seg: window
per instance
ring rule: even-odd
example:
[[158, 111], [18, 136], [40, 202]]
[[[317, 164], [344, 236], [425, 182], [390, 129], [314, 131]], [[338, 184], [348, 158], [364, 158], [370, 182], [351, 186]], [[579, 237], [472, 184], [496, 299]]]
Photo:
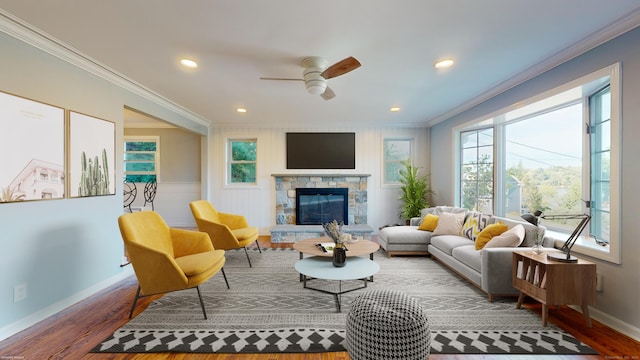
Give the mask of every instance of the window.
[[609, 243], [610, 237], [610, 194], [611, 132], [611, 93], [610, 86], [607, 86], [589, 97], [590, 120], [589, 124], [590, 150], [591, 163], [590, 174], [591, 199], [590, 203], [592, 219], [590, 225], [591, 233], [599, 243]]
[[[516, 107], [499, 111], [491, 116], [456, 128], [456, 198], [459, 205], [466, 208], [516, 219], [520, 219], [522, 214], [540, 210], [546, 215], [568, 215], [591, 214], [589, 232], [585, 231], [572, 250], [617, 263], [620, 261], [619, 166], [619, 65], [616, 64], [521, 103]], [[565, 241], [581, 220], [561, 220], [541, 219], [542, 223], [559, 242]]]
[[460, 167], [461, 165], [460, 173], [462, 177], [460, 184], [460, 191], [461, 197], [460, 202], [465, 208], [489, 214], [493, 214], [493, 148], [494, 144], [493, 127], [488, 129], [465, 131], [460, 134], [461, 153]]
[[383, 167], [384, 175], [383, 184], [400, 184], [399, 177], [399, 171], [403, 166], [403, 162], [411, 159], [412, 140], [408, 139], [385, 139], [383, 147], [384, 155], [384, 162]]
[[130, 182], [142, 182], [157, 181], [159, 173], [160, 156], [159, 145], [159, 137], [155, 136], [139, 136], [137, 137], [125, 136], [124, 149], [124, 167], [125, 181]]
[[257, 156], [257, 139], [231, 139], [227, 141], [228, 183], [233, 184], [237, 184], [241, 183], [248, 184], [256, 184]]

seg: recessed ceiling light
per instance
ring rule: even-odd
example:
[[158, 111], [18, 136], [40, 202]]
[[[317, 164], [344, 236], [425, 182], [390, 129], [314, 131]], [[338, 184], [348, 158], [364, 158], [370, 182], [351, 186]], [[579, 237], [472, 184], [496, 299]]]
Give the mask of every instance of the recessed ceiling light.
[[398, 112], [400, 111], [400, 107], [391, 107], [389, 111], [394, 112]]
[[197, 68], [198, 66], [198, 65], [194, 60], [186, 59], [181, 59], [180, 62], [183, 65], [190, 68]]
[[451, 59], [447, 59], [436, 62], [434, 65], [434, 67], [438, 69], [451, 67], [454, 63], [455, 62]]
[[247, 111], [247, 109], [245, 108], [237, 108], [236, 111], [240, 113], [246, 113]]

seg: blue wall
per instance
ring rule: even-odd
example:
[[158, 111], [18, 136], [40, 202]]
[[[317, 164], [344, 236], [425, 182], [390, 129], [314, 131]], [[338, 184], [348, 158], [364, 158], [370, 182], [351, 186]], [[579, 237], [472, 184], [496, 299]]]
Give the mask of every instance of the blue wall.
[[454, 160], [451, 155], [440, 156], [444, 153], [453, 154], [453, 128], [457, 126], [482, 117], [611, 65], [620, 62], [622, 79], [622, 140], [621, 149], [622, 157], [621, 172], [622, 216], [621, 235], [622, 261], [620, 265], [585, 257], [597, 263], [597, 271], [601, 273], [603, 278], [604, 291], [598, 294], [596, 310], [592, 315], [597, 319], [636, 338], [640, 338], [640, 263], [640, 229], [637, 225], [638, 206], [640, 195], [637, 184], [640, 177], [640, 163], [637, 158], [640, 153], [640, 85], [640, 28], [636, 28], [548, 71], [462, 113], [436, 125], [431, 130], [431, 177], [433, 189], [438, 195], [439, 204], [454, 204], [453, 173]]
[[[0, 265], [0, 339], [25, 328], [131, 274], [131, 268], [120, 269], [123, 247], [116, 219], [122, 213], [122, 184], [116, 183], [116, 196], [7, 203], [0, 204], [0, 246], [3, 250]], [[116, 124], [116, 159], [121, 159], [123, 135], [123, 111], [125, 105], [169, 121], [198, 133], [207, 134], [209, 130], [198, 122], [175, 112], [165, 104], [155, 103], [151, 97], [144, 97], [104, 79], [12, 37], [0, 32], [0, 90], [10, 93], [112, 121]], [[14, 303], [14, 286], [27, 284], [27, 299]], [[116, 163], [115, 178], [122, 179], [122, 163]]]

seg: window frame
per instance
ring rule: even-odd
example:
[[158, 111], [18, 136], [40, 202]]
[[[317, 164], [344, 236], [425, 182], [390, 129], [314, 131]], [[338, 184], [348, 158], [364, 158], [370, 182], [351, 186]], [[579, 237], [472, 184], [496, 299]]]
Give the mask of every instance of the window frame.
[[[232, 138], [227, 138], [225, 142], [225, 160], [226, 164], [225, 169], [226, 174], [225, 179], [225, 183], [227, 187], [238, 188], [244, 187], [255, 188], [258, 186], [258, 158], [259, 154], [258, 147], [258, 139], [254, 137], [234, 137]], [[251, 142], [255, 143], [256, 153], [255, 161], [234, 161], [232, 158], [232, 147], [234, 142]], [[240, 163], [247, 164], [254, 164], [255, 170], [255, 182], [232, 182], [232, 165]]]
[[[494, 211], [496, 216], [503, 216], [504, 200], [500, 195], [504, 188], [503, 176], [505, 164], [503, 143], [504, 135], [505, 114], [577, 87], [582, 87], [583, 92], [583, 104], [589, 101], [584, 99], [596, 92], [596, 88], [587, 89], [587, 85], [596, 84], [599, 80], [607, 77], [611, 93], [610, 158], [610, 241], [608, 246], [599, 246], [594, 240], [587, 237], [581, 237], [572, 248], [572, 252], [589, 256], [617, 264], [621, 263], [621, 194], [620, 190], [621, 172], [621, 150], [620, 145], [622, 137], [621, 104], [622, 93], [621, 88], [620, 63], [616, 63], [557, 87], [493, 112], [486, 116], [452, 128], [454, 161], [454, 178], [453, 197], [457, 206], [461, 206], [461, 143], [460, 134], [465, 131], [479, 129], [490, 126], [495, 128], [494, 139]], [[583, 172], [582, 176], [583, 192], [583, 200], [591, 200], [590, 183], [590, 146], [589, 141], [583, 141]], [[547, 230], [547, 236], [555, 240], [555, 245], [559, 248], [566, 240], [569, 233]], [[584, 119], [583, 123], [589, 121], [590, 113], [587, 107], [583, 112]], [[588, 140], [586, 132], [582, 136]], [[601, 83], [598, 88], [603, 88]]]
[[[160, 176], [160, 136], [154, 135], [125, 135], [124, 138], [123, 163], [123, 176], [126, 182], [127, 175], [155, 175], [156, 182], [159, 182]], [[143, 152], [137, 151], [134, 152], [130, 151], [126, 151], [126, 144], [129, 142], [155, 142], [156, 146], [156, 150], [154, 152], [154, 171], [127, 171], [126, 168], [127, 168], [126, 164], [133, 162], [141, 162], [139, 161], [132, 161], [126, 160], [126, 153], [152, 153], [148, 151]]]
[[[382, 149], [382, 185], [385, 186], [395, 187], [399, 187], [401, 184], [399, 180], [399, 175], [397, 181], [390, 181], [387, 178], [387, 163], [395, 163], [400, 164], [404, 161], [409, 161], [413, 164], [414, 144], [414, 138], [398, 137], [383, 138]], [[388, 141], [407, 142], [409, 146], [409, 153], [407, 159], [401, 160], [395, 160], [387, 159], [386, 155], [386, 145]]]

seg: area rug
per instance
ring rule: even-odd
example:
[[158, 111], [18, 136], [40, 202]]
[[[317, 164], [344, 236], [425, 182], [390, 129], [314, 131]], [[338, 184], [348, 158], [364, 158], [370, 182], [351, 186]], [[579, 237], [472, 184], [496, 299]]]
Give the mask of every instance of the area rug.
[[[338, 313], [333, 295], [304, 289], [293, 266], [300, 257], [296, 251], [289, 249], [263, 249], [262, 253], [250, 251], [253, 268], [249, 268], [244, 251], [227, 251], [225, 269], [231, 288], [227, 289], [220, 273], [201, 287], [209, 320], [204, 319], [195, 289], [168, 294], [155, 301], [145, 310], [92, 350], [92, 352], [141, 353], [165, 352], [204, 353], [280, 353], [344, 351], [346, 315], [353, 298], [364, 291], [379, 288], [386, 288], [404, 292], [418, 299], [424, 308], [429, 321], [431, 333], [431, 352], [437, 354], [597, 354], [592, 349], [565, 332], [551, 325], [542, 327], [540, 316], [526, 309], [515, 309], [515, 298], [506, 298], [489, 302], [486, 295], [435, 261], [425, 257], [388, 257], [382, 252], [374, 255], [381, 268], [367, 288], [342, 295], [342, 312]], [[313, 280], [316, 287], [336, 290], [337, 282]], [[362, 282], [342, 282], [342, 289], [361, 286]]]

